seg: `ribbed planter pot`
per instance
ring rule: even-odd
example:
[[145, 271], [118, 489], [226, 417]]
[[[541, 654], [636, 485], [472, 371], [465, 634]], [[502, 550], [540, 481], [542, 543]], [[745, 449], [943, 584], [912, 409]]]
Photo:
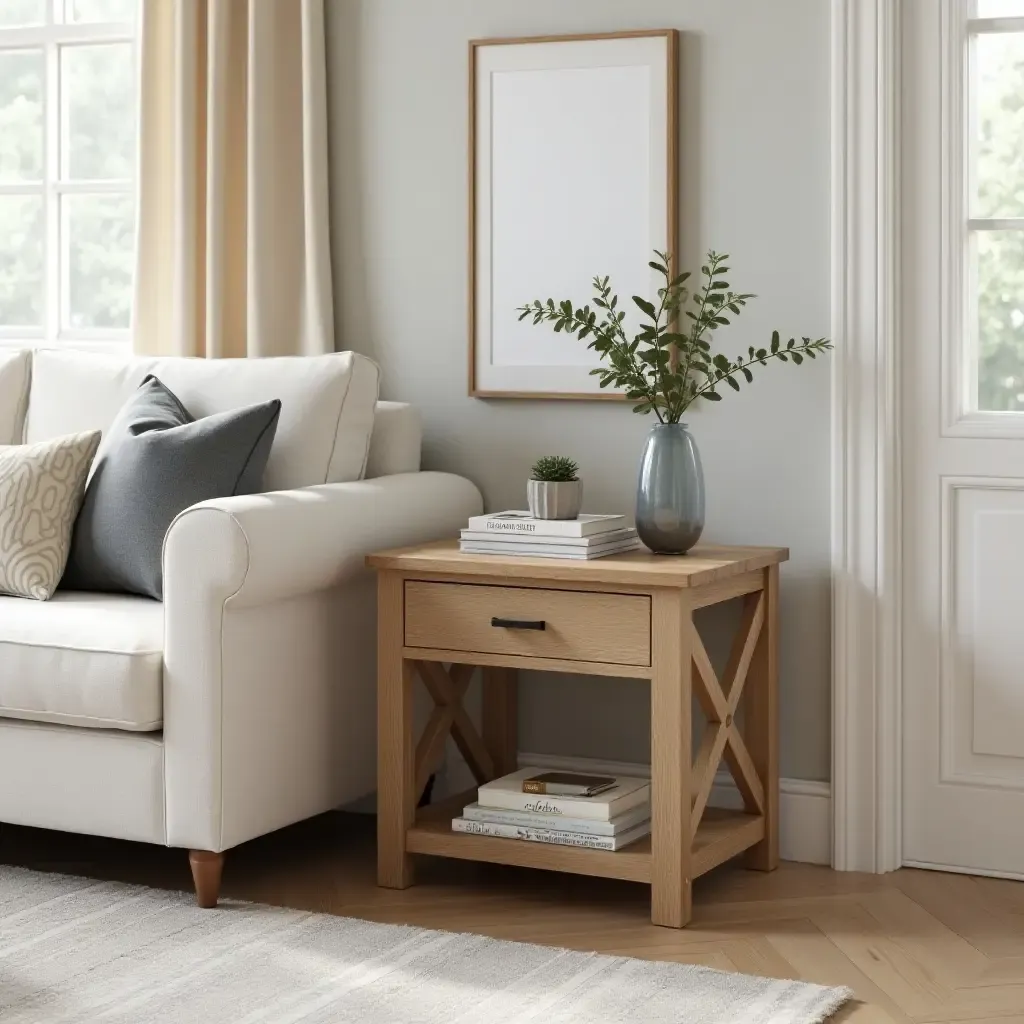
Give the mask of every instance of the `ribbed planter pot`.
[[582, 501], [582, 482], [578, 480], [554, 482], [529, 479], [528, 484], [528, 501], [531, 514], [534, 518], [552, 520], [570, 520], [578, 517]]

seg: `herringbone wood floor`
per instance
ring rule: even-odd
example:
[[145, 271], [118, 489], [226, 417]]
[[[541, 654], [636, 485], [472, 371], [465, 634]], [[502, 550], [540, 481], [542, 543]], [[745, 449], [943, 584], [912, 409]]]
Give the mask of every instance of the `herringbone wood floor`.
[[[972, 1021], [978, 1024], [1024, 1024], [1024, 883], [906, 870], [882, 877], [842, 874], [811, 866], [787, 864], [766, 876], [726, 866], [696, 882], [695, 920], [687, 930], [675, 931], [649, 925], [648, 889], [640, 885], [424, 858], [417, 887], [397, 893], [374, 886], [373, 819], [331, 814], [248, 844], [229, 854], [223, 891], [227, 896], [390, 922], [399, 922], [602, 952], [702, 964], [722, 969], [850, 985], [860, 999], [835, 1019], [852, 1023]], [[188, 865], [182, 851], [0, 825], [0, 862], [172, 888], [189, 887]]]

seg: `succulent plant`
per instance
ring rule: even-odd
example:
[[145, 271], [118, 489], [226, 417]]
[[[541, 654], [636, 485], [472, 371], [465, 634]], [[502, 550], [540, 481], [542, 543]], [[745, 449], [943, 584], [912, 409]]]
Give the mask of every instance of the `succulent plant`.
[[578, 480], [578, 464], [570, 458], [563, 456], [547, 455], [539, 458], [534, 464], [531, 471], [531, 479], [548, 482], [570, 482]]

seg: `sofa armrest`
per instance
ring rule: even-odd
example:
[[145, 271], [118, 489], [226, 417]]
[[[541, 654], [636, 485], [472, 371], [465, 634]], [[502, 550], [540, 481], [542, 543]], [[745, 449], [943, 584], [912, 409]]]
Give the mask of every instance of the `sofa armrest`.
[[163, 553], [164, 601], [172, 607], [180, 599], [192, 600], [199, 580], [236, 606], [264, 603], [339, 585], [363, 569], [365, 556], [373, 551], [450, 536], [482, 509], [478, 488], [464, 478], [445, 473], [425, 472], [393, 475], [361, 482], [319, 485], [301, 489], [215, 499], [191, 506], [177, 517], [166, 534]]
[[453, 535], [482, 504], [479, 492], [468, 480], [444, 473], [416, 473], [204, 502], [187, 509], [171, 524], [164, 542], [164, 724], [167, 843], [174, 846], [217, 851], [329, 809], [372, 790], [374, 773], [375, 603], [373, 575], [363, 565], [366, 553]]

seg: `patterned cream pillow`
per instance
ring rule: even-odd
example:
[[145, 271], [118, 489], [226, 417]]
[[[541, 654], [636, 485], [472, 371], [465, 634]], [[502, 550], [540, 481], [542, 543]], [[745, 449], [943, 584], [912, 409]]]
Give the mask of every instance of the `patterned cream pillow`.
[[74, 525], [83, 497], [87, 476], [101, 437], [99, 430], [26, 445], [0, 447], [0, 594], [48, 600], [56, 590], [66, 565]]

